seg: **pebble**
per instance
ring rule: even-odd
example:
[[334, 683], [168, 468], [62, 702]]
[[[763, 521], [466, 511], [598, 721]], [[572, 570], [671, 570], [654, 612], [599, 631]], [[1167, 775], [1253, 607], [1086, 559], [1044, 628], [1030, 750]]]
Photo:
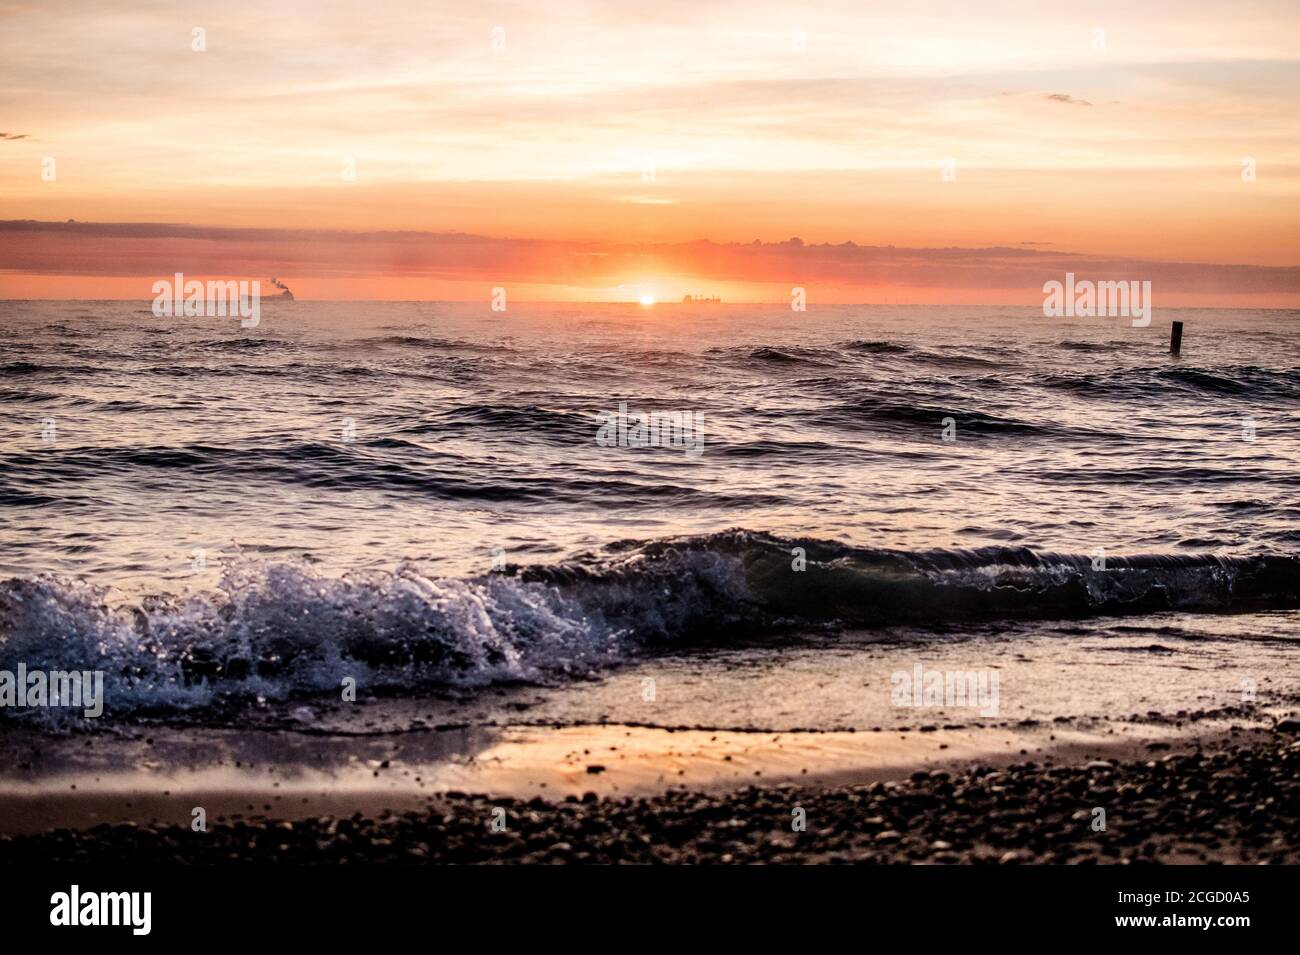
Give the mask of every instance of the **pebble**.
[[[1300, 746], [1291, 735], [1242, 735], [1172, 759], [1083, 762], [1042, 767], [1028, 761], [1005, 767], [916, 773], [907, 781], [833, 787], [749, 786], [729, 792], [703, 793], [675, 789], [647, 798], [600, 798], [592, 791], [557, 802], [536, 798], [518, 802], [452, 793], [423, 810], [369, 818], [358, 812], [347, 818], [309, 817], [291, 822], [232, 818], [195, 833], [186, 825], [98, 825], [92, 829], [0, 838], [0, 866], [69, 863], [105, 866], [129, 857], [136, 864], [256, 862], [273, 863], [561, 863], [818, 862], [823, 861], [982, 864], [1181, 862], [1194, 858], [1216, 862], [1300, 865]], [[512, 805], [507, 833], [489, 830], [495, 805]], [[791, 808], [806, 810], [809, 830], [790, 835]], [[1091, 830], [1094, 806], [1108, 810], [1104, 835]]]

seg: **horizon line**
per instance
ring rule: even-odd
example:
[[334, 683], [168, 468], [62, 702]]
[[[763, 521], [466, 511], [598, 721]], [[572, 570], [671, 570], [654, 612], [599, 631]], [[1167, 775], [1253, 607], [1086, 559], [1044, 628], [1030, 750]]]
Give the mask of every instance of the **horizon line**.
[[[994, 302], [917, 302], [827, 301], [808, 305], [806, 311], [812, 311], [816, 306], [900, 308], [993, 308], [1042, 310], [1041, 304], [1014, 304]], [[271, 296], [261, 301], [262, 305], [274, 303], [288, 307], [298, 303], [347, 304], [468, 304], [481, 303], [490, 308], [490, 303], [483, 299], [416, 299], [310, 298], [296, 297], [290, 303]], [[521, 299], [513, 301], [513, 305], [580, 306], [633, 306], [648, 312], [657, 308], [698, 304], [671, 300], [658, 301], [647, 305], [635, 299], [620, 300], [564, 299]], [[1206, 306], [1172, 305], [1159, 307], [1159, 311], [1283, 311], [1300, 312], [1300, 306], [1275, 305]], [[32, 297], [16, 298], [0, 297], [0, 304], [40, 302], [87, 303], [152, 303], [152, 298], [50, 298]], [[787, 300], [737, 300], [702, 304], [717, 307], [762, 305], [789, 307]], [[1119, 320], [1113, 316], [1044, 316], [1072, 322]], [[207, 318], [213, 316], [180, 316], [184, 317]], [[508, 309], [493, 314], [508, 314]]]

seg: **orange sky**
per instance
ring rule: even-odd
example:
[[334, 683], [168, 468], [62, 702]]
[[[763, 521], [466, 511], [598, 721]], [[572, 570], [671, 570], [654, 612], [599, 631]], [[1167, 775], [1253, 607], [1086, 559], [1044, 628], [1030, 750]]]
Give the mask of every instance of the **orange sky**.
[[189, 230], [135, 234], [116, 225], [64, 229], [0, 226], [0, 297], [148, 297], [152, 280], [183, 270], [195, 277], [284, 277], [302, 298], [478, 298], [500, 285], [520, 299], [618, 299], [703, 292], [734, 300], [784, 301], [797, 283], [816, 301], [1041, 302], [1041, 284], [1071, 267], [1099, 278], [1149, 278], [1164, 304], [1300, 305], [1300, 120], [1295, 109], [1300, 8], [1294, 3], [914, 3], [896, 11], [853, 2], [555, 3], [286, 3], [73, 2], [0, 2], [0, 220], [188, 224]]

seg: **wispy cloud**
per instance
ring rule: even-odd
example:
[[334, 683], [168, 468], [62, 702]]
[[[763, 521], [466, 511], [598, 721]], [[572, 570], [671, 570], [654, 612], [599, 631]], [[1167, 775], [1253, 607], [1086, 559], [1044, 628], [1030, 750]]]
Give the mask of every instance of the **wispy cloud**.
[[1044, 96], [1045, 99], [1063, 103], [1087, 106], [1092, 106], [1093, 104], [1086, 100], [1073, 97], [1068, 94], [1060, 93], [1052, 93]]

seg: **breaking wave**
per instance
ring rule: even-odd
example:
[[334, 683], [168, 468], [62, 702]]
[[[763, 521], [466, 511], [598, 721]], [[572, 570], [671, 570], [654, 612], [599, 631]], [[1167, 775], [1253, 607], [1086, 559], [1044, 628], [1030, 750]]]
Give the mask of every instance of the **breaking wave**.
[[[1005, 547], [909, 551], [863, 548], [735, 530], [703, 536], [618, 544], [555, 564], [514, 567], [476, 578], [435, 578], [409, 563], [390, 571], [326, 577], [302, 565], [246, 563], [231, 566], [214, 592], [182, 596], [158, 594], [124, 606], [106, 589], [78, 580], [48, 575], [0, 582], [0, 668], [104, 670], [109, 715], [157, 714], [337, 692], [347, 676], [367, 690], [409, 694], [450, 687], [468, 689], [499, 682], [579, 679], [650, 649], [764, 637], [773, 640], [800, 627], [916, 625], [915, 639], [924, 639], [925, 627], [967, 622], [1150, 612], [1167, 609], [1225, 612], [1300, 607], [1300, 559], [1289, 556], [1160, 555], [1094, 558]], [[11, 717], [54, 720], [49, 711], [4, 710]]]

